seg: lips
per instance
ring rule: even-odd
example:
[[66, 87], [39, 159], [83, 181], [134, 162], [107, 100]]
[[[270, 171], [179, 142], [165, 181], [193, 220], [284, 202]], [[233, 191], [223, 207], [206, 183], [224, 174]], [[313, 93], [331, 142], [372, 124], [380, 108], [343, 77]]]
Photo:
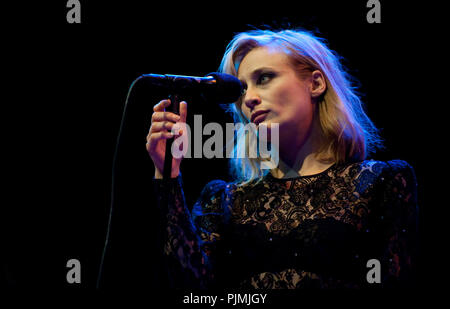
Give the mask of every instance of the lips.
[[252, 113], [251, 118], [251, 122], [258, 124], [263, 121], [266, 117], [268, 112], [270, 111], [266, 110], [259, 110], [261, 111], [256, 111]]

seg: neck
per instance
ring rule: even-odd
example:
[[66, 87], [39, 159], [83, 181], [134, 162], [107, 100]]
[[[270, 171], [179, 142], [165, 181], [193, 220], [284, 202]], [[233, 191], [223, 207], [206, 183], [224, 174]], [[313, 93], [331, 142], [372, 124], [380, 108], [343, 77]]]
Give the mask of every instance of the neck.
[[289, 178], [301, 176], [305, 176], [317, 174], [322, 172], [334, 164], [334, 162], [321, 160], [317, 158], [317, 154], [311, 153], [302, 160], [299, 160], [292, 165], [288, 163], [281, 158], [277, 167], [271, 170], [271, 174], [276, 178]]
[[280, 154], [280, 160], [277, 168], [271, 170], [272, 175], [277, 178], [287, 178], [312, 175], [322, 172], [334, 164], [334, 160], [324, 159], [319, 156], [320, 136], [316, 133], [318, 128], [312, 128], [310, 133], [304, 142], [294, 138], [287, 138], [280, 142], [279, 148]]

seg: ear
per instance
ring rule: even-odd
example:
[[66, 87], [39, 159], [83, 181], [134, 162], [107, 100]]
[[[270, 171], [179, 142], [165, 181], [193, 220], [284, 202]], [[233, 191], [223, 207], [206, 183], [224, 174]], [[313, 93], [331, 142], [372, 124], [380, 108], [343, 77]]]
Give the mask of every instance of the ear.
[[318, 70], [316, 70], [312, 72], [311, 79], [311, 90], [310, 88], [312, 98], [317, 98], [324, 93], [327, 87], [326, 84], [325, 78], [322, 72]]

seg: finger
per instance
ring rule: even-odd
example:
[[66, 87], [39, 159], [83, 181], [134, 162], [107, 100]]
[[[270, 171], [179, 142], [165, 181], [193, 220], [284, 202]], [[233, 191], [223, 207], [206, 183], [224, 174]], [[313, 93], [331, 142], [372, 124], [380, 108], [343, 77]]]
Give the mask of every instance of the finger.
[[171, 103], [170, 99], [164, 99], [166, 100], [162, 100], [153, 107], [153, 111], [157, 112], [158, 111], [162, 112], [167, 107], [171, 104]]
[[150, 134], [162, 131], [171, 131], [175, 124], [174, 122], [167, 121], [164, 121], [160, 122], [153, 122], [150, 128]]
[[180, 111], [180, 121], [185, 123], [187, 118], [187, 102], [183, 101], [181, 102], [180, 103], [179, 109]]
[[173, 137], [175, 135], [171, 132], [162, 131], [151, 135], [150, 137], [150, 141], [155, 141], [157, 142], [162, 139], [169, 139]]
[[155, 149], [156, 146], [159, 141], [169, 139], [173, 137], [174, 135], [173, 133], [169, 132], [162, 131], [156, 133], [150, 134], [147, 140], [147, 147], [150, 149]]
[[180, 120], [180, 116], [175, 114], [171, 112], [154, 112], [152, 115], [152, 123], [159, 121], [168, 121], [177, 122]]

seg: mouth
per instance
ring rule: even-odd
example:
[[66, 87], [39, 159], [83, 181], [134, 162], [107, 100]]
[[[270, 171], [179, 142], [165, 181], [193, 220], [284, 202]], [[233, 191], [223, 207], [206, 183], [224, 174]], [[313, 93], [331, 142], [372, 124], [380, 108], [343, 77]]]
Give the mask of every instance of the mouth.
[[257, 125], [265, 120], [269, 111], [267, 110], [263, 110], [261, 111], [257, 111], [253, 113], [252, 112], [251, 118], [251, 122], [255, 123]]

